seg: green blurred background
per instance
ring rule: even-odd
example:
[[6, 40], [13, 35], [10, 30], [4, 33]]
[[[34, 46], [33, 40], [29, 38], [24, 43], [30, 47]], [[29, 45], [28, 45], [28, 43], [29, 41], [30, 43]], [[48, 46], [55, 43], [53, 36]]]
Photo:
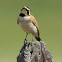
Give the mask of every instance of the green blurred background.
[[[62, 0], [0, 0], [0, 62], [17, 62], [17, 57], [19, 53], [22, 46], [23, 46], [23, 42], [26, 34], [23, 31], [19, 26], [18, 24], [17, 26], [17, 19], [21, 9], [22, 8], [25, 6], [28, 6], [31, 10], [31, 14], [34, 15], [39, 25], [40, 35], [42, 39], [46, 44], [48, 48], [48, 50], [52, 53], [53, 57], [53, 62], [62, 62]], [[28, 40], [31, 40], [32, 39], [31, 35], [29, 35], [28, 38]]]

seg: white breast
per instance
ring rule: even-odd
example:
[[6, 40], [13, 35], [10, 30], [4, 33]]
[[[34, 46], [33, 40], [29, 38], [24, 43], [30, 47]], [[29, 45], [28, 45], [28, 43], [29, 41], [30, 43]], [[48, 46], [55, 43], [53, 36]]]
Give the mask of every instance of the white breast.
[[19, 24], [22, 29], [27, 33], [36, 34], [37, 32], [37, 28], [32, 24], [34, 23], [29, 22], [25, 22], [21, 23], [21, 21]]
[[27, 16], [23, 17], [19, 16], [19, 18], [18, 16], [19, 20], [24, 21], [26, 21], [30, 20], [30, 16]]
[[30, 16], [20, 17], [21, 16], [18, 17], [20, 22], [19, 23], [20, 26], [23, 30], [24, 31], [27, 33], [34, 34], [32, 35], [38, 36], [37, 31], [36, 25], [35, 27], [32, 22], [28, 22], [29, 19], [30, 21]]

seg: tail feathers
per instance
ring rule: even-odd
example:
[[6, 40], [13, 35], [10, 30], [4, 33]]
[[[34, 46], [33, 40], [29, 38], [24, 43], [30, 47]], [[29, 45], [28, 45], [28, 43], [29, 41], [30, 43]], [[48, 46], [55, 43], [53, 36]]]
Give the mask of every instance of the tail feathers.
[[42, 41], [40, 37], [35, 37], [37, 41]]

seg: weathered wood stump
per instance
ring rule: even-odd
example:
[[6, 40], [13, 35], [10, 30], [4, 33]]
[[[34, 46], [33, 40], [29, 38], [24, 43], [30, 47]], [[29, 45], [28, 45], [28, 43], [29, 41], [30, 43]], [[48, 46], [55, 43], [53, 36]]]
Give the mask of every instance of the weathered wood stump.
[[39, 41], [34, 42], [30, 41], [25, 41], [25, 42], [20, 52], [18, 57], [17, 58], [17, 62], [52, 62], [52, 56], [50, 52], [48, 51], [46, 46], [44, 42], [42, 41], [39, 42]]

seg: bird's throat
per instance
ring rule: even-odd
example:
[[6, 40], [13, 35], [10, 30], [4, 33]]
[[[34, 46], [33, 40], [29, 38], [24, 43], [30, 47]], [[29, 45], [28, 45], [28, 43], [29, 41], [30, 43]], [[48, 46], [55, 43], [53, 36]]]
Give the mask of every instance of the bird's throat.
[[18, 15], [24, 17], [26, 15], [22, 13], [21, 13]]

